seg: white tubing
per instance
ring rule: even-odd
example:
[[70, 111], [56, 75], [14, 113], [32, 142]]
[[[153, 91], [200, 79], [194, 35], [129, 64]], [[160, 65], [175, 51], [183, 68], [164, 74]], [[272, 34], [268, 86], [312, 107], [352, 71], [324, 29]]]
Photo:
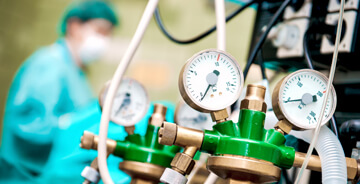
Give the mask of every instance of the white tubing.
[[[322, 126], [320, 130], [317, 143], [315, 144], [315, 148], [318, 153], [320, 157], [322, 169], [322, 183], [327, 184], [341, 184], [346, 183], [347, 179], [347, 167], [345, 157], [342, 146], [337, 138], [331, 130], [326, 126]], [[305, 131], [291, 131], [289, 134], [294, 136], [307, 142], [310, 143], [314, 136], [312, 130]], [[276, 122], [278, 121], [273, 111], [269, 111], [266, 116], [265, 128], [269, 129], [275, 126]]]
[[218, 176], [217, 175], [211, 172], [210, 173], [209, 175], [204, 183], [205, 184], [215, 184], [216, 180], [217, 182]]
[[217, 38], [217, 49], [225, 51], [226, 47], [226, 26], [225, 7], [225, 1], [223, 0], [215, 0], [215, 4], [216, 20]]
[[206, 165], [207, 160], [209, 156], [209, 154], [200, 152], [200, 157], [198, 161], [197, 161], [195, 166], [193, 170], [191, 172], [188, 177], [188, 183], [191, 183], [192, 181], [192, 180], [196, 174], [205, 163]]
[[[226, 49], [226, 25], [225, 6], [225, 0], [215, 0], [215, 7], [216, 19], [217, 39], [217, 49], [225, 51]], [[211, 172], [207, 178], [204, 184], [214, 184], [218, 178], [219, 177], [215, 174]]]
[[[322, 126], [319, 133], [318, 140], [316, 143], [315, 148], [319, 155], [320, 156], [322, 173], [322, 183], [327, 184], [345, 184], [347, 181], [347, 167], [344, 152], [342, 147], [338, 139], [332, 131], [326, 126]], [[309, 143], [310, 143], [313, 137], [313, 131], [307, 131], [301, 132], [291, 131], [290, 133], [299, 138]]]
[[303, 172], [307, 166], [309, 160], [314, 148], [314, 145], [317, 144], [317, 140], [321, 125], [325, 110], [328, 97], [330, 92], [330, 88], [332, 84], [336, 68], [338, 54], [338, 50], [340, 42], [342, 27], [343, 20], [344, 8], [345, 0], [341, 0], [341, 4], [339, 16], [337, 29], [336, 36], [334, 51], [332, 61], [330, 72], [325, 94], [324, 99], [320, 113], [314, 133], [313, 139], [312, 139], [303, 163], [299, 173], [295, 181], [295, 184], [299, 183]]
[[115, 97], [116, 89], [118, 88], [124, 74], [138, 47], [140, 43], [148, 25], [157, 6], [159, 0], [149, 0], [149, 1], [141, 18], [140, 22], [132, 39], [129, 46], [124, 55], [112, 79], [107, 96], [104, 103], [102, 115], [100, 123], [99, 137], [98, 152], [98, 161], [100, 173], [102, 179], [105, 184], [114, 184], [109, 173], [106, 160], [107, 156], [106, 149], [106, 142], [111, 109], [114, 97]]

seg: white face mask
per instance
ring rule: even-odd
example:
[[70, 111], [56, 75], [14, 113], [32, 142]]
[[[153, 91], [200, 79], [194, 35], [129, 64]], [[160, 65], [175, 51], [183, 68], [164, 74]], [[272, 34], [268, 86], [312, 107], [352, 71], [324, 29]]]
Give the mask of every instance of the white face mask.
[[78, 52], [81, 62], [85, 65], [87, 65], [101, 58], [101, 57], [107, 49], [109, 44], [109, 38], [106, 37], [102, 35], [95, 33], [91, 33], [86, 35], [84, 40], [81, 44]]

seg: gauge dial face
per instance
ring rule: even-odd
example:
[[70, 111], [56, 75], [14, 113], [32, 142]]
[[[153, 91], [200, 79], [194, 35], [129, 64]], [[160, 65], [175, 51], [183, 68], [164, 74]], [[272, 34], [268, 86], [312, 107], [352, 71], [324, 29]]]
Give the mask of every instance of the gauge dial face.
[[[300, 70], [291, 74], [284, 79], [280, 87], [278, 95], [279, 105], [280, 110], [285, 118], [291, 123], [297, 127], [301, 129], [311, 129], [315, 128], [320, 115], [320, 113], [324, 99], [328, 78], [316, 70], [304, 69], [304, 70]], [[325, 112], [322, 121], [322, 125], [329, 121], [335, 110], [336, 104], [336, 94], [332, 85], [331, 87], [329, 97], [327, 101]]]
[[[140, 83], [133, 79], [128, 78], [124, 78], [121, 83], [117, 91], [114, 99], [112, 108], [111, 113], [110, 120], [120, 125], [127, 126], [133, 126], [144, 117], [149, 107], [149, 101], [147, 93], [144, 87]], [[110, 83], [108, 83], [102, 93], [100, 97], [100, 105], [102, 106], [106, 96], [108, 88]]]
[[184, 102], [180, 102], [177, 106], [175, 113], [175, 123], [176, 123], [181, 126], [200, 130], [207, 130], [211, 129], [214, 124], [211, 117], [209, 113], [206, 113], [200, 112], [192, 108]]
[[185, 101], [192, 107], [202, 112], [206, 112], [217, 111], [226, 108], [234, 103], [239, 98], [243, 84], [243, 75], [237, 62], [231, 55], [222, 51], [214, 49], [210, 49], [199, 52], [187, 61], [180, 74], [179, 86], [181, 94]]

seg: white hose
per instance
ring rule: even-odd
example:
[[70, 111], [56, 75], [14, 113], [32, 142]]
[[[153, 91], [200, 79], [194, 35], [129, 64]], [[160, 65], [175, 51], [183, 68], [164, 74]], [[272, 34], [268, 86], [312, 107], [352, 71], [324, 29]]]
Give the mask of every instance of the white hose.
[[[225, 51], [226, 49], [226, 26], [225, 7], [225, 1], [223, 0], [215, 0], [215, 5], [216, 19], [217, 39], [217, 49]], [[207, 178], [204, 184], [214, 184], [218, 178], [219, 177], [215, 174], [211, 172]]]
[[324, 97], [324, 99], [320, 113], [320, 117], [318, 119], [313, 138], [308, 149], [306, 156], [299, 173], [295, 181], [295, 184], [299, 183], [303, 172], [307, 166], [315, 145], [319, 134], [325, 110], [328, 97], [331, 92], [330, 88], [332, 84], [335, 72], [338, 54], [338, 50], [340, 41], [342, 28], [343, 18], [345, 0], [341, 0], [340, 15], [339, 14], [338, 24], [335, 43], [335, 49], [333, 55], [329, 78], [327, 85], [326, 90]]
[[106, 149], [106, 142], [108, 130], [111, 109], [114, 97], [117, 89], [127, 68], [135, 53], [141, 41], [147, 27], [157, 6], [159, 0], [149, 0], [141, 19], [139, 24], [133, 37], [128, 48], [125, 53], [112, 79], [106, 99], [103, 107], [103, 111], [100, 123], [99, 139], [98, 150], [98, 161], [100, 173], [102, 179], [105, 184], [114, 184], [109, 173], [106, 160], [107, 156]]
[[[327, 184], [345, 184], [347, 181], [347, 167], [344, 152], [342, 147], [338, 139], [332, 131], [326, 126], [321, 126], [320, 132], [318, 136], [318, 140], [316, 143], [315, 148], [318, 153], [320, 157], [321, 162], [322, 178], [322, 183]], [[299, 138], [309, 143], [310, 143], [313, 137], [313, 131], [307, 131], [301, 132], [291, 131], [290, 133]]]
[[194, 168], [191, 172], [188, 177], [188, 182], [186, 183], [191, 183], [193, 179], [197, 173], [204, 164], [206, 164], [207, 160], [209, 156], [209, 154], [205, 153], [201, 153], [200, 151], [200, 157], [198, 161], [197, 161], [195, 166]]
[[[320, 156], [322, 173], [322, 183], [327, 184], [341, 184], [346, 183], [347, 179], [347, 167], [344, 153], [341, 144], [337, 138], [331, 130], [326, 126], [322, 126], [319, 133], [317, 142], [315, 148], [319, 155]], [[294, 136], [307, 142], [310, 143], [314, 136], [312, 129], [307, 131], [291, 131], [289, 134]], [[275, 126], [276, 122], [278, 121], [273, 111], [269, 111], [266, 115], [265, 129], [269, 129]]]
[[225, 1], [223, 0], [215, 0], [215, 6], [216, 20], [217, 38], [217, 49], [225, 51], [226, 49], [226, 26], [225, 7]]
[[215, 184], [216, 180], [217, 182], [218, 176], [217, 175], [211, 172], [204, 183], [205, 184]]

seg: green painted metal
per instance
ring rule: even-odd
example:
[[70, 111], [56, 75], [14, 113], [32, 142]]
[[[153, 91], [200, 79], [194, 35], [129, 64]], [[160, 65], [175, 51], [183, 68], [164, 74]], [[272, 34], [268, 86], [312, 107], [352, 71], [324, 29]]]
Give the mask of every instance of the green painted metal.
[[239, 117], [239, 122], [235, 123], [231, 121], [228, 121], [214, 125], [212, 130], [205, 130], [204, 139], [201, 149], [201, 151], [207, 152], [214, 155], [230, 154], [250, 157], [272, 162], [276, 165], [281, 167], [290, 168], [293, 164], [295, 156], [295, 148], [285, 146], [285, 136], [273, 129], [265, 130], [264, 127], [265, 113], [247, 109], [241, 109]]
[[158, 143], [158, 131], [160, 127], [154, 126], [149, 124], [145, 136], [142, 136], [138, 134], [135, 134], [127, 136], [124, 141], [117, 141], [117, 145], [115, 150], [113, 154], [124, 159], [124, 160], [141, 162], [155, 164], [164, 167], [170, 167], [170, 164], [176, 153], [180, 151], [181, 148], [176, 146], [168, 146], [162, 145]]

